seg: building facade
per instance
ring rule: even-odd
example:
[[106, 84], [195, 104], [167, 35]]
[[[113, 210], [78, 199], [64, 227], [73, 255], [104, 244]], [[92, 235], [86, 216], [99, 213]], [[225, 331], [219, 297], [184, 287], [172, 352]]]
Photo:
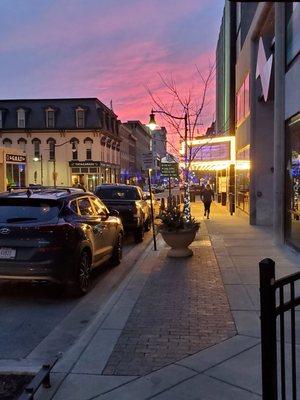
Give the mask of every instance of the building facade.
[[[150, 131], [150, 129], [139, 121], [135, 120], [136, 121], [129, 121], [124, 124], [130, 131], [131, 129], [132, 140], [130, 144], [130, 151], [131, 167], [133, 167], [133, 151], [135, 147], [135, 172], [136, 170], [135, 179], [135, 183], [141, 185], [146, 182], [147, 172], [144, 168], [143, 164], [142, 155], [151, 151], [151, 141], [152, 137]], [[135, 145], [134, 147], [133, 140], [135, 140]]]
[[80, 184], [92, 191], [99, 184], [105, 182], [118, 182], [120, 178], [120, 145], [119, 122], [115, 113], [96, 98], [80, 98], [72, 99], [0, 100], [0, 145], [6, 148], [15, 147], [27, 153], [28, 184], [60, 185], [67, 186]]
[[236, 147], [236, 203], [237, 209], [249, 216], [249, 222], [256, 225], [273, 226], [275, 240], [281, 244], [286, 243], [300, 250], [300, 92], [299, 88], [300, 70], [300, 2], [232, 2], [236, 10], [235, 28], [236, 34], [235, 87], [230, 88], [235, 95], [236, 110], [235, 123]]
[[152, 131], [151, 130], [152, 139], [151, 144], [152, 150], [153, 166], [153, 170], [152, 175], [154, 179], [154, 182], [159, 182], [161, 177], [160, 172], [161, 159], [165, 157], [166, 157], [167, 151], [166, 147], [167, 141], [167, 131], [165, 127], [161, 127], [160, 129], [156, 129]]
[[132, 134], [132, 130], [127, 126], [123, 124], [120, 124], [119, 129], [121, 140], [120, 154], [121, 158], [120, 164], [121, 168], [120, 178], [121, 182], [127, 184], [132, 183], [136, 183], [137, 170], [136, 169], [136, 137]]

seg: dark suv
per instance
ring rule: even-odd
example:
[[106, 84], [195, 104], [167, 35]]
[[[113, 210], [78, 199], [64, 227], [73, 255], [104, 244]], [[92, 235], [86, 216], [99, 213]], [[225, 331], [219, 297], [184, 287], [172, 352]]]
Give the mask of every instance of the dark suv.
[[122, 257], [122, 249], [123, 227], [117, 212], [110, 214], [105, 205], [94, 195], [79, 189], [40, 188], [35, 190], [18, 190], [0, 194], [0, 279], [19, 280], [42, 280], [58, 282], [72, 286], [78, 294], [85, 294], [89, 287], [91, 269], [110, 259], [114, 265], [119, 264]]
[[125, 231], [133, 232], [136, 243], [142, 242], [144, 237], [144, 231], [150, 230], [151, 225], [150, 208], [146, 200], [146, 196], [143, 193], [140, 187], [132, 185], [118, 184], [103, 184], [95, 188], [95, 193], [109, 209], [116, 209], [120, 214]]

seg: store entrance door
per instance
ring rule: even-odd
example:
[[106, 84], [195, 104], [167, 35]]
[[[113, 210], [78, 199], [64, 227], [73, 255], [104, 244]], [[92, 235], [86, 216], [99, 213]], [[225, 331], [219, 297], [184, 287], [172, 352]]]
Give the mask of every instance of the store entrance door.
[[93, 192], [95, 190], [96, 186], [98, 186], [100, 182], [99, 181], [99, 175], [88, 175], [87, 178], [87, 184], [88, 190]]

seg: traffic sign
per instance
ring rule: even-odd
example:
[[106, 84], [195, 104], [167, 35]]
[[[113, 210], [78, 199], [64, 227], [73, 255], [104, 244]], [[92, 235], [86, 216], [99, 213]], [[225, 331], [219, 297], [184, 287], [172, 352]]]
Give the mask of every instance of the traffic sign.
[[152, 152], [148, 152], [146, 153], [142, 153], [142, 161], [144, 169], [152, 169], [153, 167], [153, 156]]

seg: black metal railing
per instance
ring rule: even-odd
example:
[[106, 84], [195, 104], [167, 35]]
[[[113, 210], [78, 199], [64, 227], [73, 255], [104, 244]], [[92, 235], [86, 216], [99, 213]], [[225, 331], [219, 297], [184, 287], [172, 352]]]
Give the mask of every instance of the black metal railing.
[[37, 391], [42, 384], [44, 388], [49, 388], [51, 387], [50, 380], [50, 373], [55, 364], [58, 360], [58, 358], [56, 358], [43, 365], [41, 369], [39, 371], [31, 381], [25, 388], [18, 400], [34, 400], [34, 396]]
[[[275, 278], [275, 263], [272, 259], [266, 258], [259, 263], [260, 279], [260, 300], [261, 322], [261, 348], [262, 370], [262, 388], [263, 400], [277, 400], [280, 394], [282, 400], [290, 399], [295, 400], [300, 399], [297, 395], [297, 374], [296, 351], [296, 329], [295, 308], [300, 305], [300, 296], [296, 296], [295, 284], [300, 282], [300, 271], [277, 280]], [[286, 353], [287, 346], [291, 347], [289, 351], [291, 360], [287, 360]], [[277, 317], [279, 317], [279, 338], [277, 338]], [[286, 332], [289, 321], [290, 323], [290, 339]], [[285, 318], [286, 312], [290, 312], [290, 321]], [[288, 381], [287, 374], [291, 379], [291, 385], [287, 386]], [[277, 345], [279, 345], [279, 358], [277, 355]], [[280, 372], [277, 367], [280, 363]]]

